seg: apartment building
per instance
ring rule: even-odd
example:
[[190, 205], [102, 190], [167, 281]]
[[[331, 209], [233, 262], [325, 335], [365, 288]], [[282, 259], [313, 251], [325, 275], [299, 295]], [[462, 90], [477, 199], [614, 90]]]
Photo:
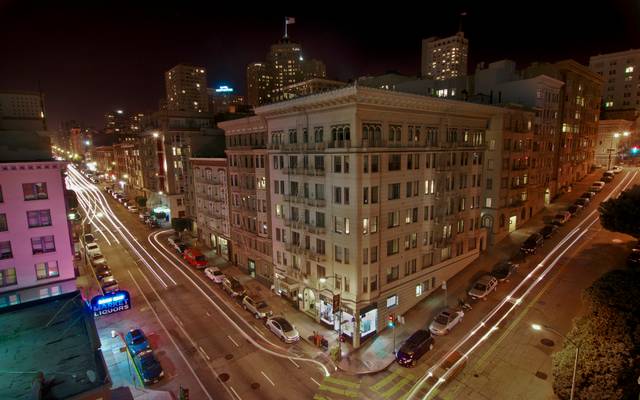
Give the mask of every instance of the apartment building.
[[267, 183], [269, 179], [270, 169], [267, 163], [267, 127], [262, 118], [256, 116], [229, 121], [221, 122], [218, 126], [224, 130], [228, 163], [230, 207], [230, 224], [232, 247], [229, 259], [248, 274], [264, 283], [271, 285], [275, 278], [272, 254], [270, 200], [267, 190]]
[[[485, 137], [492, 118], [505, 112], [501, 108], [354, 86], [256, 108], [257, 116], [244, 121], [244, 131], [268, 133], [267, 188], [271, 202], [271, 236], [273, 240], [274, 288], [319, 322], [344, 332], [356, 346], [384, 328], [388, 314], [401, 315], [474, 260], [486, 246], [486, 231], [481, 226], [481, 202], [486, 145]], [[334, 295], [340, 295], [340, 313], [332, 307]], [[342, 325], [335, 317], [342, 314]]]
[[610, 167], [618, 164], [619, 160], [625, 157], [628, 150], [629, 150], [630, 144], [635, 143], [637, 136], [637, 131], [634, 122], [622, 119], [613, 119], [611, 120], [601, 120], [598, 127], [598, 132], [595, 149], [595, 160], [596, 164], [603, 166], [609, 169]]
[[67, 163], [55, 161], [0, 162], [0, 307], [76, 290], [73, 252], [71, 230], [67, 216], [68, 212], [64, 192], [64, 173]]
[[443, 80], [466, 75], [467, 71], [468, 45], [468, 39], [464, 37], [464, 32], [458, 32], [454, 35], [446, 38], [430, 37], [422, 41], [422, 62], [421, 71], [422, 77], [438, 80]]
[[195, 230], [199, 239], [220, 256], [229, 261], [231, 252], [231, 234], [230, 230], [228, 180], [227, 160], [223, 158], [191, 158], [190, 160], [193, 171], [195, 207]]
[[598, 55], [590, 57], [589, 68], [602, 77], [603, 82], [601, 95], [605, 112], [627, 110], [634, 111], [630, 115], [637, 117], [640, 110], [640, 49], [631, 49], [631, 50]]

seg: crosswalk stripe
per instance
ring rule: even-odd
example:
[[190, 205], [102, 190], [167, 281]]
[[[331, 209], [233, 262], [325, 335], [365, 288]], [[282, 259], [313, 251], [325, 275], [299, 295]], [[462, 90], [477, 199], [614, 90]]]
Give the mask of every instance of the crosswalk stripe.
[[407, 378], [403, 378], [392, 387], [380, 395], [385, 399], [390, 397], [396, 393], [404, 386], [410, 383], [411, 381]]
[[315, 396], [314, 394], [313, 400], [330, 400], [330, 398], [318, 395], [317, 393]]
[[374, 385], [370, 388], [375, 392], [378, 392], [381, 388], [385, 386], [392, 381], [395, 377], [399, 375], [400, 373], [399, 369], [395, 369], [392, 373], [388, 375], [380, 381], [379, 381]]
[[344, 396], [353, 398], [357, 398], [360, 397], [360, 393], [354, 391], [342, 389], [337, 388], [325, 385], [320, 385], [319, 390], [325, 391]]
[[330, 376], [324, 379], [324, 382], [328, 382], [354, 389], [359, 389], [360, 387], [360, 383], [355, 383], [347, 380], [335, 378]]

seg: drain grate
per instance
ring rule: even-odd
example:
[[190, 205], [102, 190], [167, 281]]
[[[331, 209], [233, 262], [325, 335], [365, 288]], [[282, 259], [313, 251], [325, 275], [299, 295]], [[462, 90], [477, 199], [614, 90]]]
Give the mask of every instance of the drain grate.
[[543, 380], [546, 380], [548, 376], [547, 374], [541, 371], [537, 371], [535, 374], [536, 377]]
[[554, 342], [553, 340], [544, 338], [539, 341], [544, 345], [549, 347], [553, 347], [555, 343]]
[[225, 382], [229, 380], [230, 376], [230, 375], [226, 373], [223, 373], [219, 375], [219, 379], [221, 382]]
[[233, 354], [227, 354], [226, 356], [225, 354], [225, 359], [228, 360], [234, 359], [233, 358]]
[[250, 384], [252, 385], [250, 385], [253, 390], [256, 390], [260, 388], [260, 384], [256, 382], [252, 383]]

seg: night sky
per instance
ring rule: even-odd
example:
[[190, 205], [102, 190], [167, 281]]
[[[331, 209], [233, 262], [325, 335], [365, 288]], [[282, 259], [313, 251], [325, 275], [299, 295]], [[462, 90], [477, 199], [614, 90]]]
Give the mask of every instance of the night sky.
[[[571, 57], [586, 64], [590, 55], [640, 47], [640, 0], [601, 1], [597, 7], [586, 1], [566, 2], [562, 1], [508, 2], [470, 1], [470, 6], [454, 1], [442, 1], [446, 5], [417, 7], [404, 3], [368, 1], [365, 9], [327, 3], [298, 2], [295, 7], [260, 12], [248, 2], [232, 2], [224, 8], [219, 8], [220, 1], [209, 1], [203, 5], [186, 1], [170, 2], [100, 2], [99, 6], [90, 0], [83, 3], [43, 4], [34, 2], [0, 0], [0, 90], [37, 90], [39, 79], [46, 96], [46, 105], [51, 128], [56, 128], [61, 120], [76, 119], [101, 129], [104, 113], [115, 108], [146, 112], [157, 109], [158, 100], [164, 96], [164, 71], [181, 62], [203, 65], [207, 70], [209, 86], [227, 84], [245, 93], [245, 66], [250, 62], [263, 60], [270, 46], [282, 36], [284, 15], [295, 16], [296, 24], [290, 26], [290, 37], [302, 43], [305, 57], [322, 59], [327, 66], [328, 77], [342, 80], [394, 70], [407, 74], [417, 74], [419, 70], [421, 39], [431, 36], [447, 36], [457, 32], [460, 12], [465, 11], [464, 30], [470, 42], [469, 67], [472, 73], [477, 62], [511, 58], [522, 67], [533, 61], [555, 61]], [[388, 11], [395, 3], [402, 7], [396, 11]], [[312, 13], [308, 8], [312, 3], [318, 10]]]

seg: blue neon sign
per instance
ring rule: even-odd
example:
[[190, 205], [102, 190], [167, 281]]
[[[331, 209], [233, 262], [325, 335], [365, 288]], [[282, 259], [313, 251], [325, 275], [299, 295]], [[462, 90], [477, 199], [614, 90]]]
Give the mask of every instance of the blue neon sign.
[[226, 85], [222, 85], [215, 89], [216, 94], [217, 93], [228, 93], [233, 92], [233, 88], [231, 88]]
[[91, 307], [95, 317], [111, 314], [127, 310], [131, 308], [130, 294], [126, 291], [117, 291], [104, 295], [99, 295], [92, 298], [91, 303]]

